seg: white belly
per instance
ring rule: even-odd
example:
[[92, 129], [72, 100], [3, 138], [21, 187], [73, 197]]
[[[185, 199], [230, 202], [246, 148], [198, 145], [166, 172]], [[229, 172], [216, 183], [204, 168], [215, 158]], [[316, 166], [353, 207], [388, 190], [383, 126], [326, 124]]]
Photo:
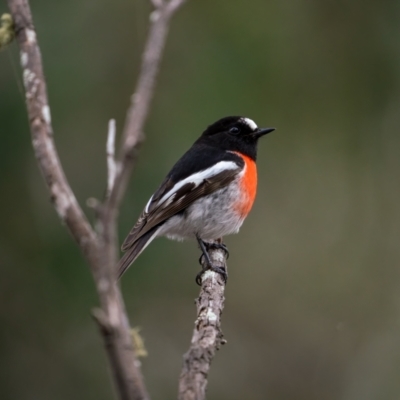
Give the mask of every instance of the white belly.
[[205, 197], [198, 199], [183, 212], [172, 217], [165, 223], [161, 227], [156, 236], [166, 236], [171, 239], [182, 240], [190, 238], [193, 239], [197, 235], [202, 239], [207, 241], [219, 238], [233, 233], [237, 233], [243, 222], [244, 218], [234, 209], [233, 205], [238, 199], [239, 192], [230, 185], [215, 192]]

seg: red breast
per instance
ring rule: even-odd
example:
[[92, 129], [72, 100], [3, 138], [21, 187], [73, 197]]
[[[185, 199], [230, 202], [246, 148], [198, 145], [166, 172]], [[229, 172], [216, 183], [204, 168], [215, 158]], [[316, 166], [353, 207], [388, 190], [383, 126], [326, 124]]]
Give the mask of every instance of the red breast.
[[241, 193], [242, 194], [238, 200], [234, 205], [235, 210], [244, 218], [247, 216], [251, 209], [254, 202], [256, 196], [257, 184], [257, 170], [255, 161], [249, 157], [244, 155], [237, 152], [237, 154], [242, 158], [245, 163], [245, 167], [244, 173], [240, 179], [239, 185]]

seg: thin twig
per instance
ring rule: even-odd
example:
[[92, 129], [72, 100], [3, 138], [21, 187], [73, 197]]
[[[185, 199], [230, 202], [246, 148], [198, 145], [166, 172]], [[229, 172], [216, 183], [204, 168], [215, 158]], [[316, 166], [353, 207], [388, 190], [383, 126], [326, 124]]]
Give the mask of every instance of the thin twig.
[[[183, 366], [179, 383], [179, 400], [204, 400], [208, 380], [208, 375], [211, 363], [216, 352], [226, 342], [223, 338], [221, 327], [221, 316], [224, 306], [224, 296], [225, 284], [221, 275], [213, 271], [209, 270], [203, 274], [200, 295], [196, 301], [197, 311], [197, 316], [191, 342], [190, 348], [183, 358]], [[226, 268], [226, 256], [223, 250], [217, 249], [209, 251], [211, 262], [216, 266]]]
[[[148, 114], [153, 93], [157, 74], [167, 36], [169, 23], [172, 16], [178, 8], [178, 3], [173, 9], [169, 9], [170, 3], [163, 3], [153, 11], [148, 35], [142, 57], [142, 63], [135, 91], [132, 97], [131, 104], [128, 110], [120, 148], [117, 159], [117, 174], [110, 194], [106, 199], [99, 221], [102, 242], [101, 251], [101, 263], [104, 265], [102, 279], [109, 284], [109, 288], [115, 288], [117, 253], [118, 244], [117, 235], [117, 220], [120, 204], [125, 193], [128, 180], [136, 157], [138, 146], [143, 137], [143, 128]], [[116, 314], [117, 318], [120, 324], [125, 314]], [[126, 342], [127, 338], [125, 329], [122, 333]], [[122, 297], [120, 303], [123, 308]], [[126, 329], [129, 325], [126, 320]]]
[[[169, 22], [174, 13], [179, 7], [178, 3], [173, 9], [169, 7], [171, 3], [160, 2], [160, 4], [151, 15], [149, 32], [142, 57], [142, 63], [135, 91], [132, 97], [130, 106], [128, 110], [119, 151], [116, 162], [118, 167], [114, 183], [109, 196], [106, 198], [99, 222], [102, 242], [101, 253], [101, 261], [104, 266], [105, 273], [102, 277], [106, 283], [112, 283], [109, 287], [114, 289], [116, 277], [117, 250], [118, 246], [117, 233], [117, 220], [120, 204], [125, 193], [128, 180], [134, 163], [139, 145], [143, 138], [143, 129], [149, 110], [154, 91], [155, 83], [168, 32]], [[125, 319], [126, 328], [123, 332], [125, 343], [127, 340], [127, 330], [130, 326]], [[119, 324], [122, 320], [125, 315], [116, 313]], [[122, 297], [119, 302], [123, 308]]]
[[144, 49], [139, 77], [137, 83], [134, 93], [131, 97], [131, 103], [128, 110], [122, 137], [122, 141], [118, 155], [118, 159], [120, 166], [115, 182], [114, 187], [109, 198], [108, 207], [111, 213], [119, 208], [120, 203], [124, 195], [133, 165], [136, 159], [137, 151], [138, 147], [143, 140], [143, 129], [149, 112], [151, 100], [153, 96], [155, 83], [161, 60], [168, 32], [170, 20], [175, 13], [186, 0], [172, 0], [168, 2], [156, 1], [157, 6], [151, 15], [149, 32]]
[[[143, 139], [143, 129], [149, 110], [157, 75], [166, 41], [170, 19], [185, 0], [179, 0], [179, 4], [174, 0], [174, 5], [171, 9], [171, 2], [162, 2], [151, 15], [149, 31], [142, 57], [142, 63], [135, 91], [131, 98], [131, 103], [128, 109], [120, 147], [116, 162], [118, 166], [113, 187], [104, 204], [102, 216], [100, 220], [104, 249], [102, 260], [106, 263], [115, 265], [117, 261], [117, 221], [120, 204], [125, 193], [128, 181], [136, 158], [139, 145]], [[116, 268], [110, 274], [107, 279], [116, 278]]]
[[[115, 267], [117, 260], [117, 220], [120, 204], [125, 193], [129, 177], [136, 158], [138, 147], [143, 139], [143, 129], [149, 110], [153, 95], [156, 78], [167, 36], [170, 19], [184, 1], [182, 0], [171, 9], [169, 3], [162, 2], [151, 15], [149, 32], [142, 57], [142, 63], [135, 91], [131, 99], [131, 104], [128, 110], [117, 160], [117, 174], [111, 191], [105, 202], [99, 223], [102, 234], [101, 261], [106, 272], [103, 276], [105, 282], [115, 282], [117, 269], [105, 267], [110, 266]], [[127, 331], [123, 331], [124, 339]], [[114, 283], [108, 287], [115, 287]], [[116, 316], [121, 318], [122, 314]], [[123, 305], [122, 298], [120, 302]]]
[[116, 126], [116, 122], [114, 119], [110, 119], [108, 127], [108, 131], [106, 147], [107, 165], [107, 194], [110, 194], [114, 185], [115, 179], [117, 172], [117, 164], [115, 160], [115, 148]]

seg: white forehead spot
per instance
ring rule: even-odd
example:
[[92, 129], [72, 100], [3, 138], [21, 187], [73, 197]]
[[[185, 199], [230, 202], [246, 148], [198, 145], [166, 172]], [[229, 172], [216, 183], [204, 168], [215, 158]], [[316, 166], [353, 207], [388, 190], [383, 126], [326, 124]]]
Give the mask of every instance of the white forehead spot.
[[244, 118], [241, 120], [251, 128], [249, 129], [256, 130], [258, 128], [257, 124], [252, 120], [248, 118]]

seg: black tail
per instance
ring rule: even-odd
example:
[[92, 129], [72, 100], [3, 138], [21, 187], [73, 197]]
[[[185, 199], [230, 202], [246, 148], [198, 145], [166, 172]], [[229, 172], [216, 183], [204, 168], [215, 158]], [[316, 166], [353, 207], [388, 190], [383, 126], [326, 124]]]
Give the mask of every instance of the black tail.
[[117, 267], [118, 269], [118, 280], [122, 276], [129, 267], [138, 257], [145, 248], [154, 238], [157, 232], [158, 228], [159, 227], [155, 227], [147, 232], [131, 245], [131, 247], [127, 249], [125, 253], [118, 263]]

